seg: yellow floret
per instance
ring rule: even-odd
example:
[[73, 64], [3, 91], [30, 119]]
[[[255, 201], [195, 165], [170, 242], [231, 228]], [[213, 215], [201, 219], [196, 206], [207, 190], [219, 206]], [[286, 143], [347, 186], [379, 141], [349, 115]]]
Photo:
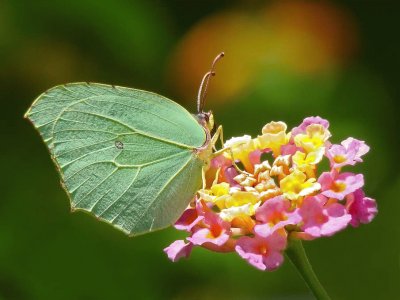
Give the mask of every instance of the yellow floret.
[[301, 147], [307, 152], [315, 152], [322, 148], [327, 140], [331, 135], [329, 131], [326, 128], [319, 124], [310, 124], [306, 129], [306, 133], [295, 135], [294, 139], [296, 146]]
[[287, 125], [282, 122], [274, 122], [274, 121], [265, 125], [262, 130], [263, 134], [255, 139], [255, 143], [257, 148], [262, 150], [268, 148], [272, 150], [275, 157], [280, 155], [280, 150], [281, 146], [287, 144], [290, 138], [290, 133], [288, 134], [286, 133]]
[[250, 136], [246, 135], [245, 136], [231, 139], [226, 142], [224, 146], [225, 148], [229, 148], [232, 150], [224, 152], [224, 156], [232, 160], [240, 160], [247, 171], [252, 172], [254, 168], [249, 159], [249, 154], [257, 149], [255, 146], [254, 140], [252, 140]]
[[225, 205], [227, 208], [235, 206], [241, 206], [250, 203], [250, 204], [254, 204], [258, 202], [259, 198], [257, 197], [257, 193], [252, 192], [240, 191], [234, 191], [225, 201]]
[[291, 200], [295, 200], [299, 198], [313, 193], [321, 188], [320, 184], [317, 182], [315, 182], [315, 178], [311, 178], [306, 181], [307, 176], [301, 171], [296, 169], [289, 175], [284, 178], [280, 181], [280, 186], [281, 190], [286, 197]]
[[308, 153], [309, 154], [303, 153], [305, 152], [298, 151], [292, 156], [292, 160], [295, 167], [301, 171], [306, 173], [309, 177], [315, 177], [314, 171], [315, 169], [316, 164], [317, 164], [322, 160], [324, 152], [324, 147], [320, 147], [317, 151]]

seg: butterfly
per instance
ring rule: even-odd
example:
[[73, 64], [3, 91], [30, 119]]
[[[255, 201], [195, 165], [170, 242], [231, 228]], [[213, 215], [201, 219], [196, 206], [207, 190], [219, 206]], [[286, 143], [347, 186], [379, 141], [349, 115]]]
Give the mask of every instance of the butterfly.
[[197, 115], [193, 115], [177, 103], [158, 94], [136, 89], [93, 83], [72, 83], [54, 87], [40, 95], [34, 102], [25, 115], [39, 132], [47, 147], [61, 177], [61, 183], [70, 198], [72, 210], [84, 210], [130, 235], [138, 235], [164, 228], [174, 223], [186, 208], [203, 182], [205, 173], [213, 154], [213, 148], [222, 129], [220, 126], [212, 138], [210, 133], [214, 128], [214, 121], [212, 113], [203, 111], [208, 84], [211, 76], [215, 75], [215, 63], [225, 55], [221, 53], [215, 58], [210, 71], [205, 74], [199, 89], [197, 104]]

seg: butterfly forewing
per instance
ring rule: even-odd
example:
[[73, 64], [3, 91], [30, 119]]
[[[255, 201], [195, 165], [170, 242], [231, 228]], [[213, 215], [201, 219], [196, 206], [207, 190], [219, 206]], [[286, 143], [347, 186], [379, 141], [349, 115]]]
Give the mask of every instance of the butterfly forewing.
[[196, 155], [194, 150], [205, 143], [206, 137], [204, 130], [193, 117], [185, 109], [174, 102], [156, 94], [133, 89], [96, 84], [71, 84], [51, 89], [36, 100], [27, 114], [44, 139], [60, 172], [64, 186], [70, 197], [72, 207], [88, 211], [128, 233], [135, 235], [163, 228], [173, 223], [185, 208], [201, 184], [201, 169], [204, 163]]

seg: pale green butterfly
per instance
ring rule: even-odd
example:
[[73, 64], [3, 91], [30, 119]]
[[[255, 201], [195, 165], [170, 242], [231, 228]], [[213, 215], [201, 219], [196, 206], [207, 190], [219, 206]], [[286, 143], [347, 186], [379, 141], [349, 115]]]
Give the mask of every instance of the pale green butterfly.
[[62, 184], [70, 198], [72, 211], [78, 209], [90, 212], [100, 219], [109, 223], [131, 235], [138, 235], [167, 227], [177, 220], [202, 184], [202, 175], [209, 165], [215, 143], [223, 127], [220, 127], [212, 138], [210, 133], [214, 126], [213, 116], [211, 112], [203, 112], [204, 101], [210, 77], [215, 74], [214, 69], [215, 63], [225, 54], [221, 53], [216, 57], [209, 72], [204, 76], [200, 86], [197, 105], [198, 114], [194, 116], [178, 104], [162, 96], [149, 92], [135, 89], [92, 83], [73, 83], [55, 87], [45, 92], [36, 99], [25, 115], [34, 125], [41, 135], [61, 176]]

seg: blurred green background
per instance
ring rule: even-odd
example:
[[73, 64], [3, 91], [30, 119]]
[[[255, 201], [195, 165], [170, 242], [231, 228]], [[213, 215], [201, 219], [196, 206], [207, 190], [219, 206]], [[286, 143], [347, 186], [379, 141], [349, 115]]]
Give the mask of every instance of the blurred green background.
[[171, 263], [161, 250], [183, 234], [171, 229], [133, 239], [81, 212], [70, 214], [68, 198], [59, 185], [59, 178], [44, 145], [33, 128], [22, 116], [32, 102], [39, 94], [52, 86], [68, 82], [84, 81], [101, 82], [150, 90], [172, 98], [194, 112], [197, 89], [202, 75], [207, 71], [214, 56], [223, 49], [227, 55], [218, 66], [218, 74], [211, 84], [207, 106], [213, 110], [218, 123], [223, 124], [226, 137], [260, 133], [261, 126], [272, 120], [284, 120], [291, 128], [308, 116], [319, 115], [330, 120], [334, 143], [350, 136], [364, 140], [372, 147], [363, 165], [356, 167], [356, 171], [365, 173], [367, 195], [377, 199], [380, 213], [372, 223], [355, 229], [348, 229], [332, 237], [304, 243], [309, 257], [320, 279], [333, 299], [400, 299], [400, 255], [399, 204], [400, 176], [398, 171], [399, 123], [397, 104], [400, 100], [399, 75], [400, 70], [399, 5], [394, 1], [249, 1], [121, 0], [105, 1], [95, 0], [43, 1], [0, 0], [1, 181], [0, 212], [0, 299], [313, 299], [305, 285], [289, 262], [273, 273], [258, 272], [235, 254], [216, 254], [203, 249], [195, 249], [190, 259]]

